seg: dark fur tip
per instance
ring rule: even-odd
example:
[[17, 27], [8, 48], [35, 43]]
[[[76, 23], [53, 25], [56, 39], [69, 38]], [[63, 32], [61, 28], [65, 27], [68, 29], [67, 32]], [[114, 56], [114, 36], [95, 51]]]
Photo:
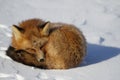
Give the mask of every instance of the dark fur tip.
[[9, 55], [15, 51], [15, 48], [11, 46], [10, 45], [6, 51], [6, 55], [9, 56], [11, 56]]
[[42, 24], [38, 25], [39, 28], [44, 28], [47, 23], [50, 23], [50, 21], [48, 21]]
[[24, 29], [16, 25], [13, 25], [13, 27], [16, 27], [20, 32], [24, 33], [26, 31]]

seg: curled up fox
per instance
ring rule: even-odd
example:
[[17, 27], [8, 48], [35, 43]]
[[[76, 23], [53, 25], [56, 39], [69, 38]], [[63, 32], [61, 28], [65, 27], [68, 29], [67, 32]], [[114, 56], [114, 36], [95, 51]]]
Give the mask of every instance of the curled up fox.
[[74, 26], [74, 25], [62, 23], [55, 23], [42, 21], [41, 19], [30, 19], [22, 22], [18, 25], [17, 26], [15, 25], [12, 26], [12, 41], [10, 46], [6, 52], [6, 54], [14, 60], [24, 64], [41, 68], [52, 69], [67, 69], [72, 68], [77, 66], [81, 63], [84, 58], [84, 57], [86, 54], [86, 41], [81, 31]]

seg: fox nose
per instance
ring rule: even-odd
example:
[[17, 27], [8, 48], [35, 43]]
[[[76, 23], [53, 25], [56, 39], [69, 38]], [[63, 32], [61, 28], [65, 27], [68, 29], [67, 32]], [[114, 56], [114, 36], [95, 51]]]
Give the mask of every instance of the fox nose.
[[40, 58], [40, 62], [44, 62], [45, 59], [43, 57], [41, 60]]
[[46, 61], [45, 60], [44, 58], [37, 58], [37, 61], [42, 62]]

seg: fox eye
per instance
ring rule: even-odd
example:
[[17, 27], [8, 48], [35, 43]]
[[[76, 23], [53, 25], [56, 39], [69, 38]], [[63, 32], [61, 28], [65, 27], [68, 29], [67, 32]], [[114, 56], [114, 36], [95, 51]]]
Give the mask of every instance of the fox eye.
[[33, 43], [37, 42], [35, 41], [37, 40], [33, 40]]
[[36, 43], [36, 40], [34, 40], [33, 43]]
[[35, 49], [30, 48], [26, 48], [26, 51], [30, 53], [35, 53], [36, 52]]
[[32, 43], [34, 44], [32, 45], [36, 45], [37, 43], [37, 41], [35, 39]]

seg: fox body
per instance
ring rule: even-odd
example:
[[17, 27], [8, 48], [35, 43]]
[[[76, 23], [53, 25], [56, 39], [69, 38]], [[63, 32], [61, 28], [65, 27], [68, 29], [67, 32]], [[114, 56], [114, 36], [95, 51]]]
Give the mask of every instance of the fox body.
[[[12, 40], [12, 49], [10, 46], [7, 51], [7, 55], [11, 57], [13, 59], [17, 61], [28, 65], [32, 65], [37, 67], [41, 67], [49, 69], [65, 69], [72, 68], [78, 66], [83, 59], [86, 53], [86, 41], [81, 31], [79, 30], [73, 25], [61, 23], [49, 23], [47, 33], [49, 33], [49, 36], [47, 36], [48, 39], [46, 44], [44, 44], [41, 48], [42, 51], [44, 52], [45, 60], [42, 62], [37, 61], [33, 55], [31, 54], [32, 52], [26, 50], [21, 47], [19, 47], [19, 51], [14, 50], [17, 48], [18, 48], [15, 41], [14, 42], [14, 37]], [[31, 19], [31, 23], [28, 23], [29, 20], [28, 20], [23, 23], [27, 23], [27, 25], [31, 25], [30, 26], [34, 24], [34, 26], [38, 26], [38, 24], [41, 24], [45, 22], [40, 21], [42, 20], [36, 19], [38, 20]], [[35, 35], [39, 36], [42, 31], [43, 30], [39, 30], [37, 34]], [[29, 44], [28, 42], [32, 39], [28, 39], [28, 40], [25, 45], [28, 46]], [[30, 36], [31, 31], [26, 35]], [[21, 42], [21, 41], [19, 38], [20, 42], [19, 44], [20, 44], [24, 41]], [[35, 23], [32, 23], [32, 22], [34, 22], [35, 20]], [[37, 22], [39, 23], [36, 24], [36, 21]], [[38, 30], [38, 28], [34, 31]], [[40, 39], [44, 38], [42, 37], [43, 38], [38, 38]], [[32, 48], [30, 47], [29, 47], [30, 49]], [[33, 34], [34, 30], [32, 33]]]

